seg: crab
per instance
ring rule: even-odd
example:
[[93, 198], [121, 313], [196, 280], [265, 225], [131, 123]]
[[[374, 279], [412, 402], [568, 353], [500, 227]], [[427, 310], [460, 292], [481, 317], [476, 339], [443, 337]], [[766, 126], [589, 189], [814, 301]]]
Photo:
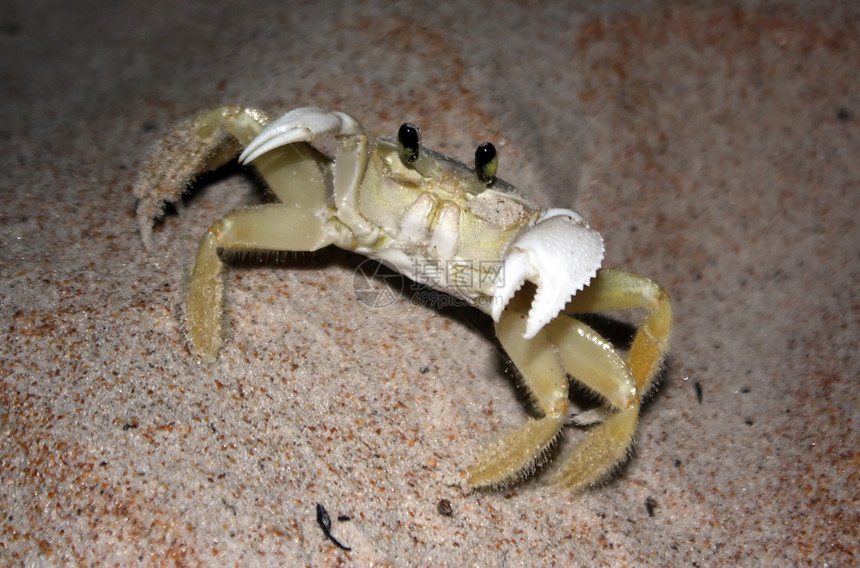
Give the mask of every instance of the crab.
[[[275, 196], [275, 202], [233, 211], [214, 222], [201, 238], [191, 275], [185, 312], [190, 349], [205, 360], [215, 360], [222, 342], [223, 290], [221, 272], [232, 253], [267, 253], [273, 251], [314, 251], [332, 245], [375, 259], [411, 279], [464, 300], [493, 318], [497, 337], [534, 404], [532, 418], [484, 447], [466, 473], [469, 488], [491, 488], [523, 479], [544, 462], [567, 424], [584, 422], [573, 412], [568, 383], [574, 379], [598, 395], [605, 411], [586, 430], [584, 436], [548, 475], [550, 483], [575, 492], [605, 481], [630, 452], [643, 396], [654, 383], [668, 346], [672, 317], [669, 295], [653, 281], [633, 273], [601, 267], [604, 253], [603, 239], [578, 213], [567, 209], [541, 209], [515, 187], [496, 176], [499, 157], [490, 143], [478, 145], [473, 168], [423, 146], [417, 126], [406, 122], [394, 137], [380, 137], [371, 145], [360, 122], [346, 113], [312, 108], [295, 109], [274, 120], [258, 109], [228, 105], [205, 112], [177, 126], [167, 138], [158, 142], [134, 185], [140, 229], [145, 247], [151, 250], [153, 222], [163, 215], [165, 203], [177, 201], [197, 175], [235, 159], [254, 166]], [[645, 312], [626, 357], [594, 329], [579, 319], [581, 314], [636, 308]], [[321, 141], [334, 148], [332, 159], [319, 149]]]

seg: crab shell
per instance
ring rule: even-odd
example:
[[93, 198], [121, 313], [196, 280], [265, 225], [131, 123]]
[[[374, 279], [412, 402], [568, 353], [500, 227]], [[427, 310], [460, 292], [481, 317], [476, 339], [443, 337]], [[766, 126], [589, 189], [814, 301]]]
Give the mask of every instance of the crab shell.
[[[572, 296], [588, 284], [601, 266], [604, 253], [603, 239], [578, 213], [565, 209], [538, 210], [514, 187], [500, 179], [493, 180], [492, 186], [478, 182], [474, 169], [427, 148], [421, 148], [422, 158], [432, 161], [432, 168], [425, 162], [421, 180], [433, 180], [447, 189], [464, 186], [468, 191], [449, 192], [441, 199], [442, 188], [420, 184], [415, 171], [402, 171], [392, 139], [380, 138], [375, 146], [369, 167], [359, 193], [360, 211], [391, 236], [384, 246], [358, 246], [355, 251], [380, 261], [396, 271], [432, 288], [460, 297], [491, 316], [497, 323], [505, 307], [527, 280], [538, 287], [529, 314], [524, 337], [531, 338], [559, 313]], [[429, 262], [441, 264], [446, 273], [443, 278], [433, 277], [421, 269]], [[469, 284], [463, 284], [457, 270], [474, 271]], [[374, 205], [380, 201], [390, 204], [402, 202], [403, 212], [397, 207], [380, 209]], [[491, 269], [490, 278], [482, 272], [479, 264]], [[418, 196], [407, 188], [419, 186]]]

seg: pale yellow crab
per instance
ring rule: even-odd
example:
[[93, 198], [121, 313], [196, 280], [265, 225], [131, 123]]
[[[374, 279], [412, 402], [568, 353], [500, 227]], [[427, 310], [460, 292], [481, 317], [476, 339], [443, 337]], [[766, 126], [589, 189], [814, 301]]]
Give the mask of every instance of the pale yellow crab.
[[[158, 144], [134, 186], [144, 244], [150, 248], [152, 221], [163, 213], [164, 202], [177, 201], [195, 175], [239, 157], [240, 163], [253, 163], [279, 202], [233, 211], [216, 221], [201, 239], [191, 278], [186, 313], [191, 349], [206, 359], [215, 359], [222, 340], [222, 252], [314, 251], [331, 244], [378, 260], [410, 278], [466, 300], [493, 318], [498, 339], [523, 379], [539, 415], [488, 446], [466, 472], [471, 487], [496, 486], [529, 475], [559, 435], [569, 418], [569, 381], [572, 377], [600, 396], [608, 409], [601, 423], [590, 427], [582, 440], [552, 473], [549, 481], [575, 491], [603, 480], [628, 454], [638, 419], [641, 397], [653, 381], [667, 348], [672, 316], [668, 294], [652, 281], [632, 273], [600, 268], [604, 251], [602, 238], [575, 211], [560, 209], [541, 210], [511, 185], [495, 177], [498, 162], [492, 144], [480, 145], [474, 169], [422, 146], [417, 127], [404, 123], [396, 138], [378, 138], [370, 149], [363, 127], [350, 115], [313, 108], [298, 108], [273, 121], [263, 111], [233, 106], [214, 109], [176, 127], [168, 138]], [[648, 312], [638, 329], [626, 360], [597, 332], [576, 318], [577, 314], [642, 307]], [[332, 160], [310, 144], [326, 137], [338, 147]]]

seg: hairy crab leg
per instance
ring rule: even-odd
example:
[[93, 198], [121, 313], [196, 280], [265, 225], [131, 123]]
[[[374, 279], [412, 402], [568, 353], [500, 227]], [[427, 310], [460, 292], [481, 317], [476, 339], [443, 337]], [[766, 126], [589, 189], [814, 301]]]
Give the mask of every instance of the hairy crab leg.
[[640, 392], [640, 397], [648, 392], [661, 366], [668, 347], [672, 324], [672, 308], [668, 293], [661, 287], [649, 279], [630, 272], [601, 268], [588, 287], [575, 295], [565, 307], [564, 312], [568, 314], [603, 312], [615, 310], [644, 308], [649, 311], [636, 333], [628, 357], [628, 364]]
[[637, 425], [641, 396], [651, 385], [667, 348], [671, 324], [671, 305], [666, 293], [651, 281], [631, 273], [602, 269], [586, 289], [577, 294], [565, 309], [566, 314], [606, 311], [630, 308], [647, 308], [649, 312], [637, 333], [627, 363], [620, 357], [608, 342], [587, 325], [567, 315], [558, 316], [530, 340], [522, 337], [528, 309], [519, 294], [506, 308], [497, 326], [497, 336], [521, 375], [538, 408], [544, 413], [544, 418], [532, 419], [484, 450], [469, 471], [469, 483], [473, 486], [496, 485], [514, 480], [532, 469], [562, 429], [568, 406], [568, 374], [603, 397], [616, 411], [600, 424], [593, 427], [569, 454], [564, 463], [550, 481], [569, 490], [581, 490], [602, 480], [627, 457]]
[[563, 465], [550, 481], [575, 492], [601, 480], [623, 461], [628, 454], [637, 424], [640, 404], [639, 392], [629, 368], [607, 341], [589, 327], [575, 319], [561, 315], [547, 326], [546, 332], [557, 349], [566, 371], [573, 377], [601, 396], [616, 411], [601, 423], [592, 427], [583, 438], [562, 461]]
[[169, 136], [157, 142], [134, 184], [133, 193], [138, 198], [137, 211], [138, 221], [143, 242], [147, 249], [152, 249], [152, 221], [163, 216], [165, 204], [178, 201], [189, 184], [201, 173], [224, 165], [238, 154], [238, 145], [254, 137], [263, 127], [268, 120], [267, 116], [259, 111], [237, 107], [221, 107], [201, 114], [174, 127]]
[[309, 211], [303, 208], [279, 204], [269, 204], [264, 206], [233, 211], [214, 223], [201, 240], [191, 278], [186, 307], [187, 327], [191, 344], [195, 352], [209, 360], [215, 359], [222, 340], [223, 288], [221, 273], [224, 263], [219, 256], [219, 249], [228, 253], [246, 251], [313, 251], [335, 242], [337, 236]]
[[[177, 202], [189, 184], [201, 173], [220, 167], [238, 156], [242, 148], [255, 139], [270, 121], [270, 116], [256, 109], [236, 106], [225, 106], [207, 111], [176, 126], [168, 137], [156, 143], [134, 186], [134, 194], [138, 199], [137, 213], [142, 238], [147, 249], [152, 248], [152, 221], [163, 214], [165, 202]], [[323, 173], [331, 161], [307, 143], [299, 142], [261, 156], [253, 164], [280, 202], [316, 210], [326, 207], [327, 198]]]
[[543, 331], [538, 332], [534, 338], [527, 340], [523, 338], [529, 306], [519, 294], [511, 301], [496, 324], [497, 337], [520, 374], [536, 406], [545, 415], [538, 419], [529, 418], [525, 425], [509, 433], [485, 448], [468, 471], [469, 485], [475, 487], [500, 485], [525, 476], [535, 467], [562, 429], [569, 405], [568, 396], [568, 378], [554, 349]]
[[602, 480], [624, 461], [629, 454], [638, 420], [641, 397], [653, 383], [667, 348], [672, 319], [671, 304], [665, 291], [649, 280], [629, 272], [601, 269], [588, 288], [576, 295], [564, 310], [568, 313], [602, 312], [616, 309], [647, 308], [649, 312], [636, 334], [626, 366], [617, 354], [597, 333], [575, 319], [560, 317], [549, 325], [547, 332], [558, 349], [567, 371], [574, 377], [601, 394], [617, 411], [591, 430], [569, 453], [550, 481], [569, 490], [581, 490]]
[[[234, 211], [214, 223], [200, 241], [186, 305], [187, 328], [192, 349], [207, 359], [214, 359], [220, 346], [222, 334], [223, 289], [221, 279], [222, 262], [218, 251], [309, 251], [321, 248], [337, 240], [335, 225], [325, 225], [315, 214], [325, 215], [329, 205], [327, 187], [322, 175], [330, 168], [331, 161], [305, 141], [299, 140], [258, 156], [254, 161], [254, 166], [280, 202], [250, 209]], [[175, 127], [170, 136], [158, 142], [134, 187], [134, 193], [139, 199], [137, 212], [144, 244], [150, 249], [152, 220], [163, 213], [164, 203], [178, 200], [189, 183], [202, 172], [220, 167], [238, 156], [243, 148], [252, 143], [271, 121], [267, 114], [255, 109], [236, 106], [225, 106], [207, 111]]]

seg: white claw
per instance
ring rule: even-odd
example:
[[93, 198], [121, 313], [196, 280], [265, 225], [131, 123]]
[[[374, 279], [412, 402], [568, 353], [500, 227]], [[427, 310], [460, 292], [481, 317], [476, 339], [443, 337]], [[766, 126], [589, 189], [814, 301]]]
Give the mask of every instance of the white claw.
[[316, 138], [322, 136], [330, 136], [353, 135], [363, 133], [363, 128], [353, 117], [341, 112], [332, 112], [312, 107], [305, 107], [290, 111], [265, 127], [257, 137], [253, 139], [239, 156], [240, 163], [247, 164], [265, 153], [282, 146], [299, 142], [311, 142]]
[[527, 319], [524, 338], [531, 339], [557, 315], [574, 294], [585, 287], [596, 274], [602, 263], [604, 247], [601, 235], [590, 229], [585, 221], [576, 212], [560, 209], [547, 210], [537, 223], [516, 238], [509, 246], [497, 287], [491, 314], [494, 320], [498, 321], [505, 306], [526, 281], [534, 282], [537, 288]]

